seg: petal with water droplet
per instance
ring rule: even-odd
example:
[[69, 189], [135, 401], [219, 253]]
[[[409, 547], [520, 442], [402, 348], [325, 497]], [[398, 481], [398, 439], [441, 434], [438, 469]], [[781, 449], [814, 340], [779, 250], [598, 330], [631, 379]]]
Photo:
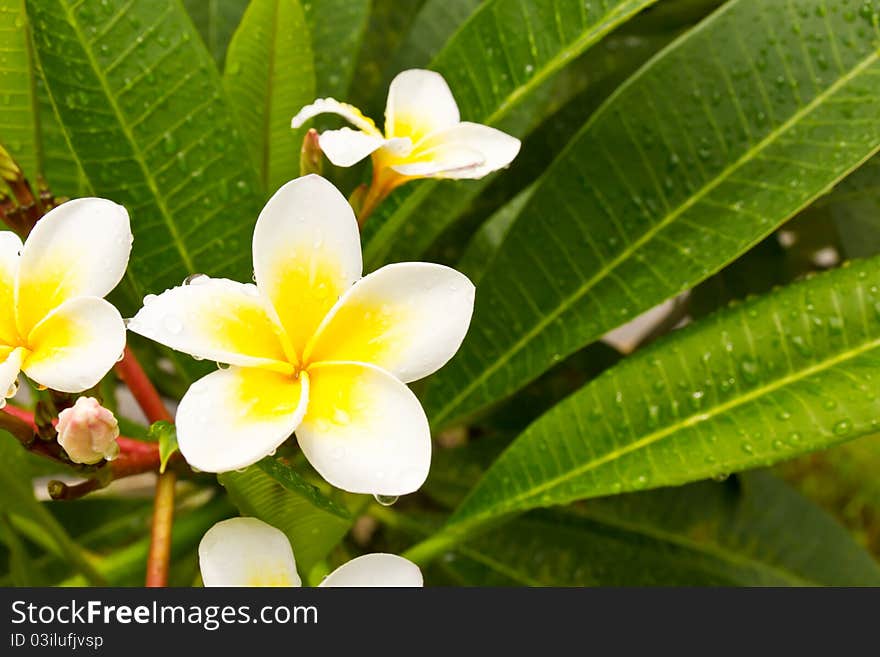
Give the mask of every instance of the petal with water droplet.
[[30, 351], [21, 367], [27, 375], [37, 383], [62, 392], [81, 392], [97, 384], [111, 369], [125, 346], [125, 325], [117, 309], [106, 300], [95, 297], [78, 297], [63, 303], [54, 310], [29, 333], [26, 343]]
[[176, 420], [179, 449], [189, 464], [205, 472], [226, 472], [249, 466], [275, 451], [293, 432], [303, 418], [309, 395], [309, 376], [304, 373], [298, 378], [260, 368], [231, 367], [210, 374], [195, 382], [184, 396], [177, 411]]
[[51, 311], [67, 300], [81, 296], [104, 297], [117, 285], [126, 270], [132, 243], [132, 236], [128, 214], [124, 207], [108, 200], [96, 198], [83, 198], [64, 203], [46, 214], [37, 224], [24, 244], [21, 255], [18, 289], [18, 325], [24, 335]]
[[475, 288], [467, 277], [451, 268], [430, 263], [400, 263], [386, 266], [358, 281], [339, 301], [320, 328], [305, 355], [306, 361], [351, 361], [371, 363], [388, 371], [404, 382], [417, 380], [439, 369], [456, 353], [468, 329], [473, 309]]
[[427, 477], [431, 458], [431, 444], [428, 423], [419, 401], [406, 386], [389, 373], [375, 366], [359, 363], [318, 363], [309, 368], [310, 387], [308, 411], [297, 432], [298, 443], [312, 466], [331, 484], [350, 492], [385, 495], [403, 495], [417, 490]]
[[23, 244], [17, 235], [9, 231], [2, 231], [0, 235], [0, 343], [7, 344], [14, 344], [18, 336], [15, 320], [15, 283], [19, 265], [19, 253]]
[[300, 355], [324, 317], [342, 293], [360, 278], [362, 270], [359, 229], [353, 211], [344, 197], [331, 183], [316, 175], [309, 175], [292, 181], [280, 188], [262, 210], [255, 228], [253, 242], [254, 269], [258, 288], [268, 298], [296, 353]]
[[146, 304], [128, 324], [129, 330], [174, 349], [205, 359], [243, 366], [258, 366], [290, 372], [291, 368], [281, 342], [279, 329], [270, 317], [265, 300], [257, 294], [255, 285], [201, 276], [198, 284], [179, 286], [159, 295]]
[[203, 582], [206, 587], [224, 586], [291, 587], [301, 586], [301, 580], [296, 570], [295, 558], [289, 540], [283, 532], [258, 519], [241, 517], [229, 519], [219, 522], [206, 532], [199, 545], [199, 563]]
[[25, 353], [24, 349], [20, 347], [14, 348], [3, 346], [0, 349], [0, 378], [0, 390], [5, 390], [6, 394], [0, 396], [3, 400], [4, 406], [6, 397], [12, 397], [17, 391], [17, 378], [20, 371]]

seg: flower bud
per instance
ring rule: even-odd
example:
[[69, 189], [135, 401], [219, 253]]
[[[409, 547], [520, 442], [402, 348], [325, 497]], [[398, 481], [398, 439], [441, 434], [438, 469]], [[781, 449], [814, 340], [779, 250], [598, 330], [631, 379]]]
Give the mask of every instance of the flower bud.
[[57, 426], [58, 442], [64, 449], [72, 461], [81, 464], [94, 464], [104, 459], [112, 460], [118, 454], [119, 448], [116, 439], [119, 435], [118, 423], [112, 412], [101, 406], [94, 397], [79, 397], [73, 407], [66, 409], [59, 414]]
[[306, 134], [303, 140], [301, 151], [300, 164], [300, 175], [304, 176], [311, 173], [321, 175], [323, 171], [323, 156], [319, 142], [319, 133], [312, 127]]

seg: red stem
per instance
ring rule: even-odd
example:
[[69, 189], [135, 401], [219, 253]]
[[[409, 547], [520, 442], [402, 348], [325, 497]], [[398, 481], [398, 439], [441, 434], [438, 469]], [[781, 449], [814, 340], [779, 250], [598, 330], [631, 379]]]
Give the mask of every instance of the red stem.
[[[151, 541], [147, 562], [146, 587], [167, 587], [173, 519], [176, 475], [172, 470], [166, 470], [157, 479], [151, 530]], [[153, 423], [159, 421], [173, 421], [172, 417], [153, 384], [149, 379], [132, 351], [126, 346], [122, 360], [116, 366], [116, 372], [127, 385], [149, 421]]]
[[[106, 466], [111, 470], [113, 480], [152, 471], [157, 471], [160, 465], [160, 459], [158, 447], [155, 443], [148, 443], [127, 437], [121, 436], [116, 439], [120, 449], [118, 456]], [[3, 412], [25, 422], [36, 432], [37, 429], [33, 413], [25, 409], [7, 404]], [[29, 448], [33, 451], [57, 460], [57, 455], [50, 444], [36, 438]]]

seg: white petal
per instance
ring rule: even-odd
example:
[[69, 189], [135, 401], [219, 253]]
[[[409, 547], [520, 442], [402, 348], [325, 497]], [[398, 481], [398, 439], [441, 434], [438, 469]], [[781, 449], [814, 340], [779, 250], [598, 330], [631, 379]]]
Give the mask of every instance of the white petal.
[[345, 127], [337, 130], [331, 130], [321, 133], [318, 141], [322, 151], [334, 165], [342, 167], [349, 167], [359, 162], [384, 145], [386, 140], [380, 135], [375, 135]]
[[80, 296], [103, 297], [117, 285], [126, 269], [133, 240], [128, 215], [124, 207], [108, 200], [96, 198], [84, 198], [67, 202], [50, 211], [36, 225], [22, 248], [18, 288], [18, 325], [24, 335], [51, 311], [65, 301]]
[[261, 213], [254, 231], [253, 252], [255, 275], [260, 292], [269, 298], [293, 348], [300, 354], [326, 314], [341, 295], [361, 276], [362, 262], [359, 231], [355, 215], [345, 198], [331, 183], [316, 175], [307, 175], [283, 185], [268, 202]]
[[467, 332], [473, 311], [475, 288], [467, 277], [451, 268], [435, 264], [414, 262], [388, 265], [361, 279], [343, 296], [322, 325], [306, 355], [308, 362], [331, 361], [351, 361], [371, 363], [388, 371], [404, 382], [417, 380], [439, 369], [457, 352]]
[[414, 143], [434, 132], [456, 125], [460, 119], [459, 110], [446, 81], [439, 73], [418, 69], [411, 69], [400, 73], [391, 81], [386, 107], [385, 133], [387, 137], [410, 137]]
[[4, 358], [0, 364], [0, 399], [7, 398], [7, 392], [12, 391], [12, 385], [16, 380], [21, 370], [22, 363], [25, 355], [25, 350], [20, 347], [14, 348], [4, 347], [0, 347], [0, 357]]
[[180, 451], [190, 465], [205, 472], [226, 472], [249, 466], [270, 454], [293, 433], [305, 413], [309, 392], [308, 376], [302, 375], [297, 379], [287, 375], [263, 369], [234, 367], [214, 372], [195, 382], [183, 397], [176, 413], [177, 434]]
[[288, 538], [283, 532], [256, 518], [242, 517], [220, 521], [206, 532], [199, 545], [199, 563], [203, 582], [206, 587], [232, 586], [301, 586], [301, 580], [296, 570], [295, 558]]
[[390, 374], [374, 366], [360, 363], [321, 363], [309, 367], [310, 394], [307, 413], [296, 433], [299, 444], [309, 462], [332, 485], [350, 492], [384, 495], [403, 495], [417, 490], [426, 479], [430, 465], [431, 443], [428, 422], [417, 398], [406, 386]]
[[409, 161], [401, 164], [392, 164], [391, 168], [402, 175], [412, 177], [464, 177], [482, 167], [486, 161], [482, 153], [468, 147], [458, 145], [450, 146], [442, 145], [426, 151], [420, 150], [413, 154]]
[[20, 260], [19, 256], [22, 246], [21, 240], [15, 233], [3, 230], [0, 234], [0, 344], [15, 344], [18, 334], [15, 319], [15, 291], [16, 279]]
[[400, 556], [384, 553], [373, 553], [358, 557], [344, 564], [335, 570], [323, 580], [319, 586], [324, 587], [423, 587], [423, 579], [421, 571], [414, 563]]
[[[451, 128], [435, 133], [421, 143], [408, 159], [408, 163], [392, 167], [402, 174], [457, 179], [476, 179], [509, 165], [519, 152], [521, 144], [519, 140], [499, 130], [481, 124], [462, 122]], [[468, 160], [474, 160], [474, 153], [480, 154], [480, 161], [469, 165]]]
[[128, 324], [129, 330], [174, 349], [205, 359], [242, 366], [267, 366], [281, 370], [290, 369], [276, 326], [270, 316], [267, 303], [253, 284], [243, 284], [225, 279], [213, 279], [203, 276], [194, 280], [192, 284], [176, 287], [155, 297], [145, 305]]
[[58, 391], [74, 393], [83, 391], [94, 386], [110, 371], [121, 355], [125, 345], [125, 328], [122, 318], [115, 307], [103, 299], [95, 297], [78, 297], [65, 302], [54, 310], [31, 331], [27, 339], [27, 345], [31, 352], [26, 358], [22, 368], [27, 375], [37, 383]]
[[299, 128], [308, 120], [318, 115], [326, 113], [332, 113], [343, 117], [353, 125], [366, 133], [381, 136], [381, 132], [376, 127], [374, 122], [363, 114], [359, 109], [351, 105], [337, 101], [332, 98], [319, 98], [311, 104], [304, 107], [293, 117], [291, 126], [295, 129]]

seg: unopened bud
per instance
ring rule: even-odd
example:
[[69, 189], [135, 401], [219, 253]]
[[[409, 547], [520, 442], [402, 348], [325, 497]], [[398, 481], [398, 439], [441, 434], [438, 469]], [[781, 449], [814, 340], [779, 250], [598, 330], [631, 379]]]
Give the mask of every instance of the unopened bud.
[[301, 151], [300, 166], [300, 176], [311, 174], [321, 175], [323, 170], [323, 155], [319, 143], [319, 133], [312, 127], [306, 134], [303, 140]]
[[79, 397], [73, 407], [63, 410], [59, 415], [57, 426], [58, 442], [64, 449], [72, 461], [81, 464], [95, 464], [106, 458], [111, 461], [118, 454], [119, 448], [116, 439], [119, 435], [118, 423], [112, 412], [101, 406], [94, 397]]

